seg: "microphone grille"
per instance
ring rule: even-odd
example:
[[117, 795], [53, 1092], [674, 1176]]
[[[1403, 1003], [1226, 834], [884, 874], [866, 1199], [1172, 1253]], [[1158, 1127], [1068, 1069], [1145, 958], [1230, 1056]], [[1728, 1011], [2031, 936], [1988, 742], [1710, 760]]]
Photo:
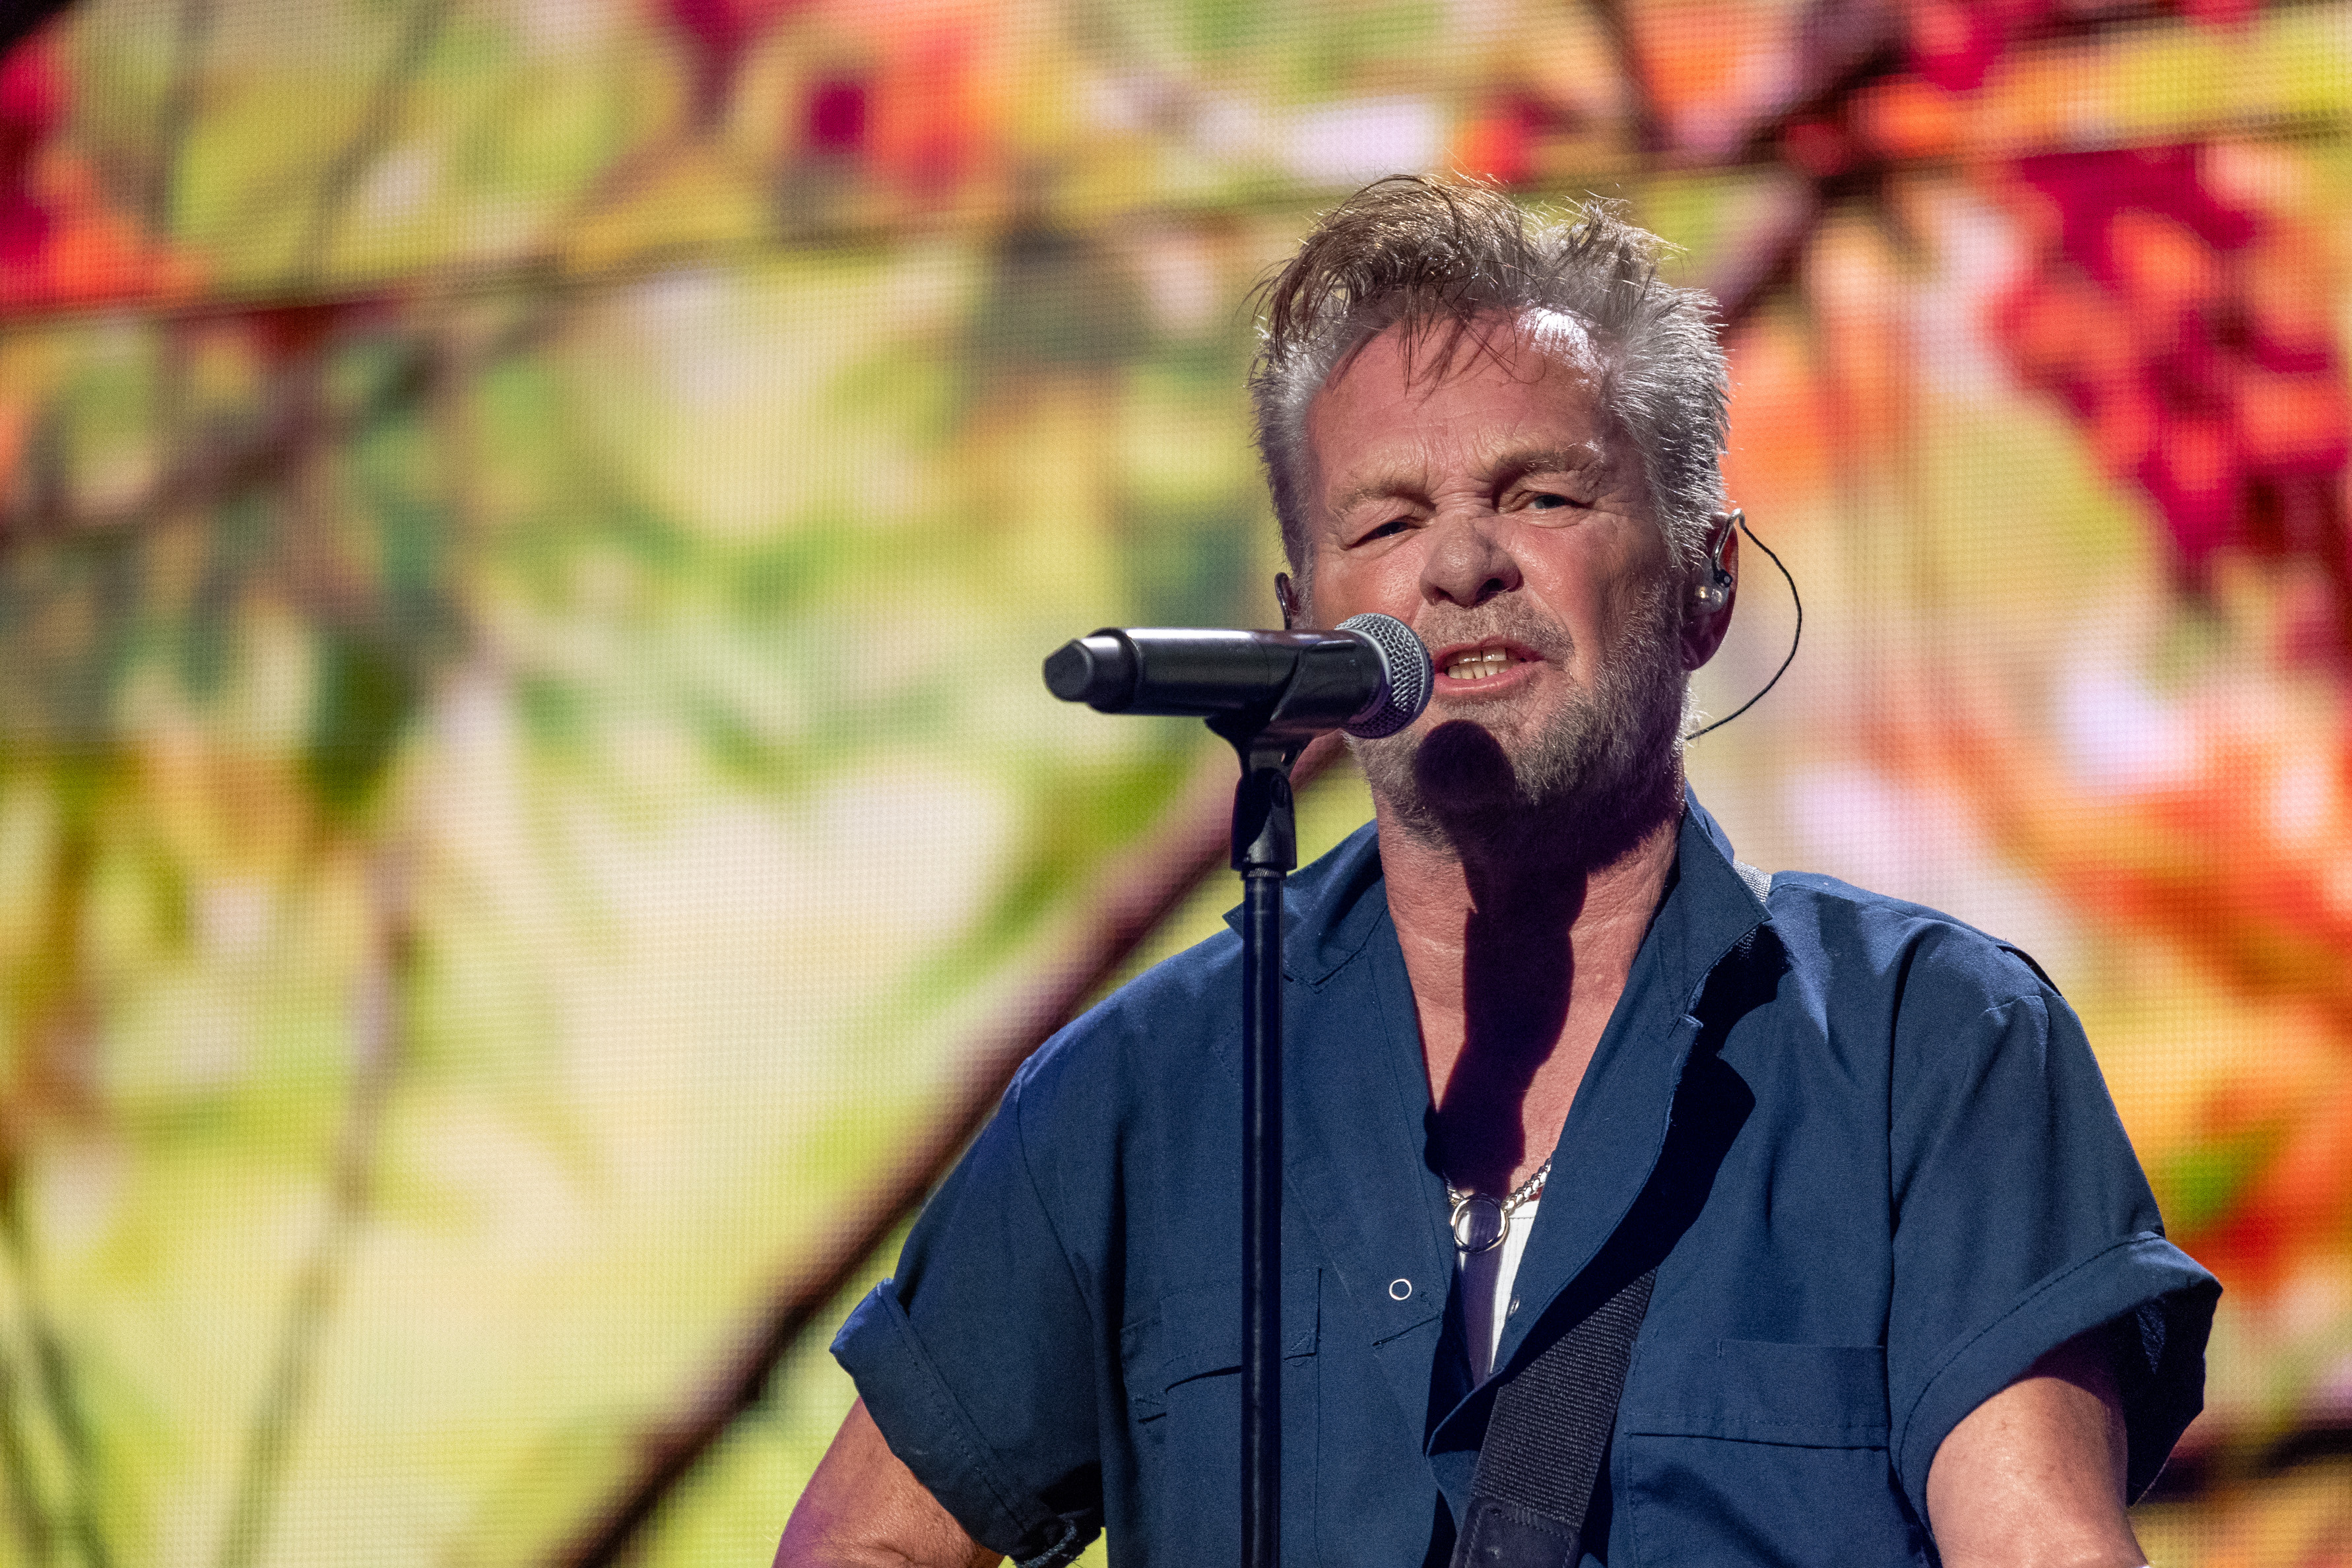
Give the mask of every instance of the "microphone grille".
[[1411, 628], [1400, 620], [1383, 614], [1365, 613], [1341, 622], [1338, 629], [1356, 633], [1370, 642], [1380, 657], [1384, 677], [1381, 695], [1344, 727], [1348, 733], [1365, 740], [1391, 735], [1413, 721], [1426, 706], [1433, 688], [1433, 666], [1429, 651]]

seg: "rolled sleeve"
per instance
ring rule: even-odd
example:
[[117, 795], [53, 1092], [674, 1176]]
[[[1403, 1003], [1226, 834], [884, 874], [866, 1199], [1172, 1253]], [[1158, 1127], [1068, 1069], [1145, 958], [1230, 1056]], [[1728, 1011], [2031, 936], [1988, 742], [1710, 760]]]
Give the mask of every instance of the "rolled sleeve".
[[2117, 1376], [2129, 1435], [2129, 1493], [2137, 1498], [2201, 1404], [2204, 1348], [2219, 1283], [2165, 1238], [2156, 1205], [2074, 1013], [2056, 994], [2028, 981], [2029, 993], [1970, 1012], [1931, 1007], [1924, 1015], [1975, 1018], [1963, 1027], [1898, 1037], [1894, 1105], [1895, 1295], [1888, 1332], [1893, 1454], [1905, 1492], [1924, 1519], [1927, 1476], [1937, 1448], [1955, 1426], [2060, 1343], [2101, 1325], [2115, 1324]]
[[1902, 1423], [1895, 1458], [1906, 1491], [1923, 1516], [1927, 1473], [1943, 1437], [1986, 1399], [2011, 1384], [2047, 1351], [2089, 1330], [2112, 1323], [2117, 1331], [2116, 1366], [2128, 1431], [2127, 1496], [2135, 1500], [2151, 1484], [2177, 1439], [2201, 1407], [2202, 1356], [2219, 1285], [2209, 1274], [2160, 1236], [2143, 1232], [2039, 1283], [2014, 1309], [1956, 1348], [1931, 1374]]
[[1070, 1562], [1101, 1531], [1101, 1509], [1094, 1393], [1094, 1321], [1027, 1168], [1020, 1131], [1019, 1080], [993, 1120], [926, 1208], [909, 1236], [895, 1278], [877, 1286], [853, 1312], [831, 1345], [892, 1451], [979, 1543], [1028, 1568]]

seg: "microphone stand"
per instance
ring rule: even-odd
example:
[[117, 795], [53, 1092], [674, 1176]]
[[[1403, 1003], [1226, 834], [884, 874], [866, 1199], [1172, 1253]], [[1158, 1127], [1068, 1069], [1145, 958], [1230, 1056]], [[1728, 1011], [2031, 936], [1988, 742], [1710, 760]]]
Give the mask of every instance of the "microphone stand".
[[1281, 1310], [1283, 889], [1285, 878], [1297, 865], [1295, 810], [1289, 771], [1308, 736], [1286, 732], [1269, 707], [1220, 715], [1208, 721], [1209, 728], [1234, 744], [1242, 764], [1233, 818], [1231, 864], [1243, 879], [1243, 1319], [1241, 1383], [1241, 1527], [1243, 1568], [1278, 1568], [1280, 1559]]
[[1279, 1568], [1281, 1297], [1283, 882], [1297, 862], [1290, 766], [1318, 733], [1360, 724], [1381, 725], [1352, 732], [1382, 736], [1412, 721], [1428, 700], [1432, 678], [1427, 654], [1408, 626], [1384, 615], [1352, 616], [1332, 633], [1104, 629], [1049, 655], [1043, 670], [1048, 689], [1066, 701], [1084, 701], [1102, 711], [1199, 715], [1236, 750], [1241, 767], [1233, 818], [1231, 864], [1243, 878], [1243, 1300], [1241, 1391], [1242, 1568]]

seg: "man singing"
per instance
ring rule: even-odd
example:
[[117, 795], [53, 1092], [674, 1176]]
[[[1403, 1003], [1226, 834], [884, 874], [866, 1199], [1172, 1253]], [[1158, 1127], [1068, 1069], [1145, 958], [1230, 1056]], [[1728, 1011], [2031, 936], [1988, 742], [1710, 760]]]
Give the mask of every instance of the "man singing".
[[[2170, 1244], [2074, 1014], [2022, 952], [1939, 914], [1812, 875], [1756, 871], [1685, 788], [1680, 755], [1688, 677], [1721, 645], [1734, 607], [1738, 547], [1719, 476], [1727, 377], [1704, 298], [1656, 279], [1656, 240], [1602, 207], [1546, 224], [1483, 187], [1397, 179], [1370, 186], [1326, 218], [1272, 286], [1255, 387], [1259, 438], [1295, 583], [1277, 579], [1286, 617], [1315, 627], [1375, 610], [1412, 625], [1438, 668], [1428, 710], [1397, 736], [1356, 743], [1377, 819], [1289, 883], [1281, 1554], [1289, 1565], [1444, 1564], [1467, 1507], [1496, 1393], [1626, 1275], [1656, 1270], [1582, 1534], [1587, 1563], [2135, 1568], [2144, 1561], [2125, 1512], [2201, 1403], [2202, 1349], [2218, 1286]], [[1114, 1563], [1215, 1568], [1238, 1561], [1240, 950], [1228, 932], [1155, 968], [1039, 1050], [833, 1347], [861, 1395], [785, 1530], [780, 1565], [1063, 1563], [1107, 1531]]]

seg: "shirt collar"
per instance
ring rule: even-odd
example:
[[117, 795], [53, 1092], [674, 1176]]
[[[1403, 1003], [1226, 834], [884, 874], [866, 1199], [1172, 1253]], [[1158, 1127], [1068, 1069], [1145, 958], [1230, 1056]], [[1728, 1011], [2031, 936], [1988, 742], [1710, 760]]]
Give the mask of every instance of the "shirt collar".
[[1720, 825], [1694, 795], [1688, 795], [1679, 837], [1675, 873], [1645, 942], [1645, 949], [1655, 943], [1664, 967], [1660, 979], [1668, 996], [1678, 1000], [1684, 1012], [1695, 1005], [1709, 976], [1727, 953], [1759, 924], [1770, 923], [1768, 905], [1738, 867], [1732, 843]]
[[[1735, 848], [1724, 829], [1693, 795], [1687, 794], [1674, 871], [1642, 951], [1661, 947], [1665, 990], [1690, 1004], [1717, 961], [1749, 931], [1769, 918], [1764, 902], [1736, 868]], [[1375, 824], [1366, 824], [1330, 852], [1286, 879], [1284, 973], [1292, 980], [1319, 988], [1386, 927], [1387, 904]], [[1236, 906], [1224, 918], [1238, 931], [1241, 911]]]
[[[1360, 952], [1388, 919], [1384, 880], [1378, 847], [1377, 824], [1366, 824], [1328, 853], [1286, 879], [1284, 895], [1284, 973], [1288, 979], [1319, 988]], [[1241, 907], [1226, 912], [1225, 921], [1238, 932], [1241, 928]]]

